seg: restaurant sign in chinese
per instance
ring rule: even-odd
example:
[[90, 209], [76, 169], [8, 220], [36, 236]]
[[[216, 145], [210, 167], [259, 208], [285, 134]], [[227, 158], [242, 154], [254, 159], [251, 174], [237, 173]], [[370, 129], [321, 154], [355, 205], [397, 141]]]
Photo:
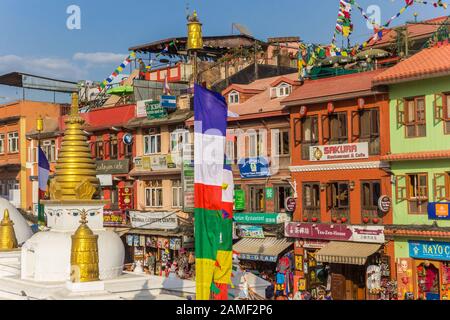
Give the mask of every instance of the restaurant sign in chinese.
[[424, 259], [437, 260], [441, 260], [450, 261], [450, 243], [446, 242], [419, 241], [409, 241], [409, 254], [411, 258]]
[[285, 236], [295, 238], [327, 240], [348, 241], [356, 242], [379, 243], [384, 243], [385, 239], [384, 234], [384, 226], [363, 226], [355, 225], [349, 226], [343, 225], [321, 224], [298, 223], [294, 222], [285, 223]]
[[361, 143], [343, 144], [333, 145], [310, 146], [310, 161], [327, 161], [342, 160], [361, 159], [369, 157], [368, 146], [367, 142]]

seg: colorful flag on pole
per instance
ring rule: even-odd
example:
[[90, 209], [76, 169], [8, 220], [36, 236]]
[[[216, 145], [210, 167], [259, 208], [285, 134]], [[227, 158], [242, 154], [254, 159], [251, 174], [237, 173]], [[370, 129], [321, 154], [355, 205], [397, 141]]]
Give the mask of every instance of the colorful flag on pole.
[[[50, 170], [50, 166], [47, 157], [43, 151], [39, 146], [38, 151], [38, 190], [39, 188], [38, 195], [39, 199], [44, 199], [47, 188], [49, 178]], [[43, 207], [38, 201], [38, 222], [41, 226], [45, 224], [45, 217]]]
[[[164, 86], [163, 90], [165, 91], [163, 91], [165, 95], [170, 95], [171, 93], [168, 81], [168, 79], [167, 74], [164, 81]], [[169, 70], [166, 71], [169, 72]]]
[[232, 219], [224, 217], [224, 211], [231, 217], [233, 212], [229, 212], [229, 202], [234, 200], [229, 198], [229, 191], [233, 192], [232, 177], [230, 183], [229, 168], [225, 167], [225, 145], [227, 122], [227, 105], [224, 97], [217, 93], [195, 84], [194, 90], [194, 173], [195, 211], [194, 209], [195, 230], [196, 282], [196, 300], [209, 300], [212, 292], [214, 297], [225, 292], [231, 276], [231, 263], [232, 229]]

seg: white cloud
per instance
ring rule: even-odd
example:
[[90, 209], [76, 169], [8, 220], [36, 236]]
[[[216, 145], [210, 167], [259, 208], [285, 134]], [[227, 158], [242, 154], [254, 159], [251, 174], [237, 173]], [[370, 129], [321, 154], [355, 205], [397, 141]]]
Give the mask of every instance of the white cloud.
[[62, 80], [79, 80], [84, 78], [87, 74], [86, 70], [77, 66], [70, 60], [59, 58], [40, 58], [22, 57], [15, 55], [5, 55], [0, 57], [0, 74], [2, 74], [16, 71], [21, 72], [28, 73], [55, 78]]
[[101, 65], [106, 65], [115, 64], [119, 65], [129, 55], [125, 54], [119, 54], [107, 52], [103, 52], [85, 53], [79, 52], [74, 54], [73, 60], [85, 62], [88, 66]]

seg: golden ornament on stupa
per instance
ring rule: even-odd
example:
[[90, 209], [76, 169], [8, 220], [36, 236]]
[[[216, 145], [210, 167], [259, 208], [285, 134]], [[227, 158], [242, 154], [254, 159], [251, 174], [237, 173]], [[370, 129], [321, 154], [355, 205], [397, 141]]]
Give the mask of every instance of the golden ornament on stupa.
[[18, 242], [15, 234], [14, 225], [13, 221], [10, 218], [8, 209], [5, 209], [3, 218], [0, 223], [0, 251], [5, 251], [12, 250], [18, 248]]
[[91, 150], [88, 143], [88, 134], [83, 131], [82, 126], [86, 121], [79, 115], [78, 106], [78, 94], [74, 93], [72, 96], [72, 103], [71, 112], [65, 121], [66, 127], [55, 170], [55, 176], [50, 183], [50, 196], [51, 200], [90, 200], [99, 195], [99, 188], [100, 184], [99, 180], [96, 176], [96, 163], [92, 157]]
[[98, 235], [94, 234], [87, 224], [87, 220], [86, 218], [87, 214], [85, 210], [82, 210], [81, 215], [81, 224], [76, 231], [71, 237], [72, 238], [71, 255], [71, 273], [70, 278], [71, 282], [86, 282], [99, 281], [99, 268], [98, 245]]
[[198, 19], [196, 11], [194, 9], [193, 15], [188, 18], [188, 24], [187, 22], [188, 31], [187, 50], [198, 50], [203, 48], [202, 29], [202, 25]]

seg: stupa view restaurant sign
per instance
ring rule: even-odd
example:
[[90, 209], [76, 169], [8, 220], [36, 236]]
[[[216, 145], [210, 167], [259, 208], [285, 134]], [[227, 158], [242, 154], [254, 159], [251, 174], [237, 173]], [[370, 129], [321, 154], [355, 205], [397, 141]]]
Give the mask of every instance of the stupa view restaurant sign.
[[176, 212], [148, 212], [134, 211], [130, 211], [129, 214], [131, 225], [134, 228], [147, 229], [151, 229], [172, 230], [178, 228], [178, 217]]
[[384, 226], [362, 226], [354, 225], [350, 226], [344, 225], [320, 224], [299, 223], [293, 222], [285, 223], [285, 236], [287, 237], [308, 239], [325, 240], [348, 241], [356, 242], [379, 243], [385, 243]]
[[341, 144], [336, 145], [332, 145], [310, 146], [310, 161], [331, 161], [342, 160], [363, 159], [369, 157], [368, 146], [368, 142], [363, 143]]
[[107, 174], [127, 174], [129, 171], [129, 161], [130, 160], [127, 159], [123, 160], [113, 160], [97, 161], [96, 164], [96, 171], [98, 175]]

